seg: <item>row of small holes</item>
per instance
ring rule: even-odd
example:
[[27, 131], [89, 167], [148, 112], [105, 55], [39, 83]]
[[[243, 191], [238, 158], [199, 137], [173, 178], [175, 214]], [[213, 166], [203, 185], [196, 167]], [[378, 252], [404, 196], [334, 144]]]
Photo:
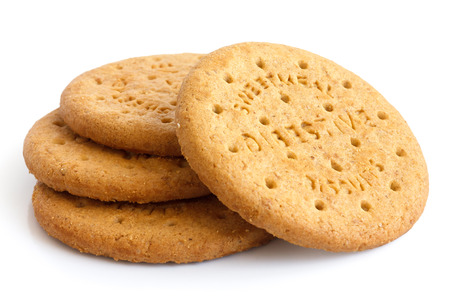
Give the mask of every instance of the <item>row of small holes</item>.
[[[259, 58], [256, 63], [257, 67], [258, 67], [262, 69], [266, 68], [265, 67], [265, 62], [260, 58]], [[308, 67], [308, 63], [303, 61], [299, 61], [298, 64], [301, 69], [307, 69]]]
[[[320, 211], [326, 210], [325, 209], [326, 207], [324, 202], [321, 200], [316, 200], [314, 204], [316, 209]], [[361, 209], [367, 212], [373, 207], [366, 201], [362, 201], [360, 205]]]
[[166, 64], [162, 63], [158, 65], [152, 65], [151, 68], [153, 69], [160, 68], [171, 67], [174, 65], [170, 63]]

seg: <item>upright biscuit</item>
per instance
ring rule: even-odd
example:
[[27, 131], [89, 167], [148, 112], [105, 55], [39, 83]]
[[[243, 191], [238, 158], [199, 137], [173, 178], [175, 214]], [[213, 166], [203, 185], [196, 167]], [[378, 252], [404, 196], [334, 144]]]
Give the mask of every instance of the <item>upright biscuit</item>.
[[273, 239], [270, 234], [247, 223], [235, 213], [227, 209], [213, 196], [187, 200], [174, 201], [158, 204], [139, 204], [102, 202], [90, 199], [73, 196], [67, 193], [59, 193], [38, 182], [33, 193], [33, 204], [35, 215], [39, 223], [49, 234], [66, 244], [82, 252], [111, 257], [117, 260], [125, 260], [135, 262], [162, 263], [168, 262], [185, 263], [214, 259], [264, 244]]
[[35, 123], [26, 137], [24, 144], [24, 157], [28, 168], [38, 180], [59, 191], [67, 191], [75, 195], [99, 199], [106, 201], [128, 201], [141, 203], [162, 201], [197, 197], [209, 194], [209, 190], [202, 184], [183, 158], [165, 158], [132, 153], [121, 150], [112, 149], [95, 143], [74, 133], [64, 122], [55, 110]]
[[135, 152], [167, 156], [177, 156], [181, 155], [175, 132], [174, 111], [178, 90], [184, 77], [202, 55], [196, 54], [176, 54], [174, 55], [161, 55], [133, 58], [105, 65], [87, 72], [77, 77], [66, 87], [61, 97], [61, 115], [66, 123], [78, 134], [110, 147], [128, 150]]
[[176, 119], [179, 124], [177, 135], [184, 155], [198, 176], [222, 202], [252, 224], [294, 244], [333, 251], [352, 251], [368, 249], [388, 243], [408, 231], [420, 216], [424, 208], [428, 193], [428, 173], [420, 147], [408, 126], [399, 113], [372, 87], [353, 73], [322, 57], [293, 47], [264, 43], [243, 43], [220, 49], [205, 57], [187, 76], [179, 93]]

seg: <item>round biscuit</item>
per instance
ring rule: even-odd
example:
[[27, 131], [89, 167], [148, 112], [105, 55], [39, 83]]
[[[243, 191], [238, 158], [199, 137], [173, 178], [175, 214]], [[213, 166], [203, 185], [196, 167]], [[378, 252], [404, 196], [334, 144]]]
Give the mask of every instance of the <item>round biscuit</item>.
[[74, 133], [60, 117], [57, 109], [36, 122], [25, 138], [23, 151], [26, 164], [31, 173], [39, 180], [58, 191], [67, 191], [75, 195], [109, 201], [127, 201], [140, 203], [199, 197], [210, 193], [184, 159], [180, 157], [159, 157], [142, 154], [136, 154], [122, 150], [114, 149], [93, 142]]
[[84, 73], [76, 78], [66, 87], [61, 96], [60, 107], [61, 116], [68, 125], [78, 134], [110, 147], [142, 153], [164, 156], [177, 156], [181, 155], [175, 132], [174, 113], [178, 91], [183, 79], [193, 65], [200, 59], [201, 55], [197, 54], [183, 53], [185, 54], [160, 55], [131, 58], [102, 66]]
[[32, 200], [36, 219], [48, 234], [79, 251], [133, 262], [162, 263], [171, 262], [180, 263], [197, 262], [218, 258], [268, 243], [273, 237], [263, 230], [252, 226], [222, 204], [212, 195], [200, 198], [159, 203], [135, 204], [124, 202], [120, 203], [104, 202], [57, 192], [41, 183], [36, 184]]
[[176, 112], [177, 134], [183, 154], [199, 177], [222, 202], [252, 224], [294, 244], [331, 251], [354, 251], [368, 249], [385, 244], [399, 237], [411, 228], [423, 211], [428, 196], [428, 176], [426, 164], [418, 143], [404, 119], [373, 87], [351, 72], [329, 60], [309, 52], [289, 46], [265, 43], [243, 43], [222, 48], [204, 57], [185, 79], [178, 96], [178, 107]]

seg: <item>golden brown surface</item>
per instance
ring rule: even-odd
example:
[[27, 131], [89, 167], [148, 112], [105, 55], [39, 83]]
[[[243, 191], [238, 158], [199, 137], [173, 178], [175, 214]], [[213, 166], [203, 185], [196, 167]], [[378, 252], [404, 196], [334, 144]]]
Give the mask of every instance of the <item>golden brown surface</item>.
[[41, 226], [51, 235], [66, 244], [82, 252], [111, 257], [117, 260], [126, 260], [134, 262], [162, 263], [169, 262], [183, 263], [196, 262], [217, 258], [265, 244], [271, 240], [272, 236], [261, 229], [256, 228], [246, 222], [235, 213], [226, 208], [213, 196], [154, 204], [139, 204], [102, 202], [86, 198], [76, 197], [69, 194], [57, 192], [38, 182], [33, 193], [33, 205], [36, 217]]
[[222, 202], [252, 224], [294, 244], [333, 251], [354, 251], [368, 249], [388, 243], [408, 231], [421, 215], [428, 195], [428, 175], [426, 165], [418, 143], [401, 115], [372, 87], [359, 77], [330, 61], [312, 53], [287, 46], [262, 43], [245, 43], [222, 48], [204, 57], [186, 78], [179, 93], [176, 120], [179, 124], [177, 133], [183, 154], [199, 177]]
[[201, 54], [186, 54], [161, 55], [133, 58], [105, 65], [82, 74], [76, 78], [66, 87], [61, 97], [61, 115], [66, 123], [78, 134], [110, 147], [142, 153], [153, 154], [163, 156], [177, 156], [181, 155], [175, 132], [174, 113], [177, 94], [182, 81], [190, 69], [199, 59]]
[[141, 203], [162, 201], [197, 197], [209, 194], [209, 190], [204, 186], [183, 158], [159, 157], [140, 154], [134, 154], [121, 150], [112, 149], [95, 143], [74, 133], [64, 122], [55, 110], [35, 123], [25, 139], [24, 146], [24, 156], [27, 166], [36, 178], [58, 191], [67, 191], [75, 195], [99, 199], [106, 201], [128, 201]]

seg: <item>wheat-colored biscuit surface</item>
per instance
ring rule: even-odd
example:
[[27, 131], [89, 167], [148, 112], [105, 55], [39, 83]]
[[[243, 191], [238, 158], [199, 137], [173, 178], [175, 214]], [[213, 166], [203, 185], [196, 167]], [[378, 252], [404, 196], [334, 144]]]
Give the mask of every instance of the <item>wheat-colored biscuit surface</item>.
[[66, 123], [78, 134], [110, 147], [143, 153], [165, 156], [177, 156], [181, 155], [175, 132], [174, 111], [178, 91], [184, 77], [192, 66], [198, 61], [201, 54], [184, 54], [160, 55], [132, 58], [102, 66], [82, 74], [73, 80], [62, 93], [60, 104], [61, 108], [61, 115]]
[[179, 93], [176, 119], [179, 124], [177, 135], [184, 155], [198, 176], [222, 202], [252, 224], [265, 229], [276, 236], [298, 245], [334, 251], [355, 251], [376, 247], [392, 241], [410, 229], [422, 213], [428, 194], [428, 175], [426, 165], [418, 143], [403, 118], [374, 88], [357, 76], [329, 60], [306, 51], [287, 46], [264, 43], [245, 43], [222, 48], [204, 57], [186, 78]]
[[106, 201], [128, 201], [141, 203], [162, 201], [197, 197], [209, 194], [209, 190], [202, 184], [198, 177], [183, 158], [170, 157], [159, 157], [142, 154], [135, 154], [122, 150], [113, 149], [93, 142], [74, 133], [60, 117], [57, 109], [36, 122], [26, 137], [24, 144], [24, 156], [27, 166], [32, 174], [39, 180], [59, 191], [67, 191], [75, 195], [99, 199]]
[[154, 204], [111, 203], [73, 196], [67, 193], [57, 192], [38, 182], [33, 193], [33, 204], [35, 215], [39, 223], [49, 234], [66, 244], [82, 252], [111, 257], [117, 260], [125, 260], [135, 262], [162, 263], [169, 262], [183, 263], [203, 261], [221, 257], [267, 243], [273, 238], [270, 234], [247, 223], [235, 213], [229, 210], [212, 195], [201, 198]]

